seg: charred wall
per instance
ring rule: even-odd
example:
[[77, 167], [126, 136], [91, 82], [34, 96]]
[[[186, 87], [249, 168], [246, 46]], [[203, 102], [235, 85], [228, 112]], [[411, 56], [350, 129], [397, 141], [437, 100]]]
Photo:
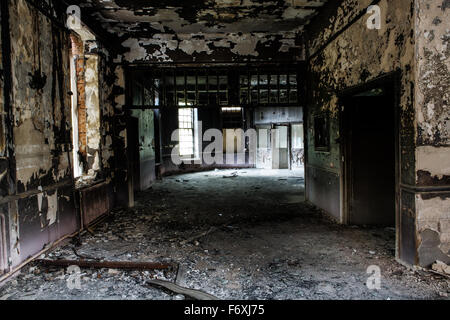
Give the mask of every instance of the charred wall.
[[[6, 225], [8, 269], [12, 269], [53, 242], [81, 228], [78, 196], [73, 175], [71, 89], [70, 82], [70, 53], [71, 49], [70, 32], [64, 25], [65, 10], [58, 1], [45, 3], [25, 0], [1, 1], [2, 32], [1, 43], [2, 68], [0, 106], [1, 110], [0, 143], [1, 184], [0, 209]], [[95, 146], [97, 160], [92, 162], [98, 169], [97, 181], [105, 181], [110, 184], [107, 202], [112, 206], [114, 202], [114, 183], [123, 184], [114, 174], [116, 166], [113, 145], [116, 129], [116, 83], [115, 66], [106, 51], [91, 45], [86, 51], [98, 57], [95, 62], [98, 78], [88, 79], [98, 84], [95, 95], [99, 111], [96, 117], [88, 116], [88, 121], [94, 121], [99, 133]]]
[[[414, 73], [415, 64], [414, 57], [414, 26], [415, 22], [414, 1], [409, 0], [393, 1], [382, 0], [377, 3], [381, 10], [381, 29], [370, 29], [366, 26], [370, 16], [366, 11], [373, 1], [355, 1], [347, 0], [329, 7], [312, 24], [308, 33], [309, 61], [309, 71], [308, 104], [306, 119], [307, 123], [307, 182], [307, 198], [328, 212], [339, 221], [346, 222], [343, 212], [342, 165], [340, 121], [340, 105], [339, 98], [345, 90], [363, 85], [381, 76], [397, 71], [401, 73], [398, 91], [398, 100], [397, 105], [399, 116], [400, 171], [401, 183], [407, 185], [414, 185], [415, 156], [414, 89], [415, 84]], [[314, 121], [318, 116], [329, 119], [330, 149], [325, 151], [315, 147]], [[402, 212], [410, 212], [408, 203], [401, 203]], [[414, 226], [414, 219], [409, 219], [409, 225]], [[415, 247], [414, 238], [409, 241]]]
[[[408, 0], [394, 1], [375, 1], [381, 10], [381, 29], [369, 29], [366, 24], [370, 16], [366, 11], [373, 1], [353, 1], [349, 0], [323, 10], [321, 18], [313, 22], [308, 33], [309, 63], [309, 81], [307, 117], [307, 195], [308, 199], [327, 211], [341, 222], [345, 222], [343, 203], [340, 115], [340, 96], [350, 89], [361, 87], [376, 79], [395, 71], [399, 72], [397, 93], [398, 133], [398, 204], [398, 257], [406, 263], [427, 266], [438, 259], [448, 262], [449, 257], [448, 160], [448, 123], [449, 62], [448, 29], [443, 21], [448, 21], [449, 8], [445, 1]], [[330, 120], [330, 147], [328, 152], [318, 151], [314, 145], [314, 119], [322, 114]]]
[[416, 105], [417, 138], [416, 159], [416, 182], [417, 192], [415, 202], [417, 210], [418, 260], [420, 265], [428, 266], [436, 261], [436, 259], [449, 263], [450, 259], [450, 117], [450, 32], [447, 24], [450, 19], [450, 9], [448, 1], [434, 1], [416, 0], [416, 49], [415, 58], [417, 67], [415, 76], [417, 84], [415, 93]]
[[[13, 198], [9, 201], [10, 241], [10, 263], [14, 266], [40, 250], [47, 244], [75, 231], [79, 226], [74, 204], [73, 187], [70, 162], [71, 143], [70, 138], [70, 107], [69, 84], [67, 77], [69, 65], [68, 55], [70, 44], [67, 32], [58, 26], [56, 22], [47, 17], [23, 0], [10, 0], [9, 5], [9, 34], [10, 48], [11, 74], [11, 98], [10, 102], [13, 113], [12, 127], [14, 151], [15, 173]], [[26, 25], [23, 21], [31, 22]]]

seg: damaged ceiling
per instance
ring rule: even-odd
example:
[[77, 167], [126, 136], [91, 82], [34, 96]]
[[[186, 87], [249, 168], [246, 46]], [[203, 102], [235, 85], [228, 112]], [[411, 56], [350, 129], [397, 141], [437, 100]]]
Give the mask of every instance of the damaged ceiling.
[[174, 34], [223, 33], [257, 33], [300, 32], [318, 12], [318, 10], [329, 0], [182, 0], [80, 0], [76, 0], [68, 2], [81, 6], [83, 22], [87, 15], [91, 21], [109, 32], [121, 37], [148, 37], [154, 34], [166, 33]]

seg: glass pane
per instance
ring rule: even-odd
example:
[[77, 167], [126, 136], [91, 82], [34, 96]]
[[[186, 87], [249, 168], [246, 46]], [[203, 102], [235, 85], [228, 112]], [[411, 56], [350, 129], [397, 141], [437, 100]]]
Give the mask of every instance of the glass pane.
[[270, 93], [270, 103], [278, 103], [278, 90], [271, 90]]
[[198, 79], [198, 90], [201, 91], [206, 91], [207, 89], [207, 76], [199, 76]]
[[256, 75], [252, 75], [251, 78], [251, 87], [257, 87], [258, 85], [258, 76]]
[[217, 91], [218, 89], [218, 80], [217, 76], [208, 76], [209, 90], [210, 91]]
[[287, 86], [287, 75], [280, 75], [280, 81], [279, 79], [280, 85], [281, 86]]
[[278, 75], [270, 75], [270, 87], [274, 89], [277, 88], [278, 88]]
[[240, 78], [240, 83], [241, 87], [247, 87], [248, 85], [248, 76], [246, 75], [241, 75]]
[[298, 101], [298, 94], [297, 90], [293, 90], [291, 89], [290, 93], [289, 102], [292, 103], [297, 103]]
[[143, 101], [142, 100], [143, 89], [141, 84], [135, 81], [134, 80], [132, 91], [133, 101], [133, 105], [137, 106], [141, 106]]
[[268, 102], [268, 90], [260, 90], [260, 101], [259, 103], [263, 104], [267, 104]]
[[148, 106], [150, 105], [154, 105], [153, 96], [152, 92], [148, 89], [150, 88], [144, 88], [144, 100], [143, 104]]
[[284, 90], [280, 90], [280, 101], [278, 102], [283, 103], [288, 103], [288, 91], [283, 89]]
[[260, 75], [259, 82], [260, 86], [267, 86], [268, 84], [268, 75]]
[[180, 155], [185, 156], [192, 156], [194, 153], [194, 133], [193, 129], [194, 125], [193, 109], [189, 108], [181, 108], [177, 111], [179, 111], [179, 141]]
[[289, 75], [289, 83], [291, 87], [297, 87], [297, 76], [295, 75]]
[[303, 125], [292, 125], [292, 139], [293, 149], [303, 149], [304, 147], [304, 143], [303, 139], [304, 135], [303, 129]]
[[176, 83], [177, 87], [182, 88], [181, 90], [184, 90], [185, 84], [185, 77], [183, 76], [177, 76], [176, 79]]
[[159, 106], [160, 104], [160, 92], [159, 92], [161, 89], [161, 80], [159, 79], [155, 79], [154, 82], [154, 87], [159, 90], [155, 90], [154, 95], [154, 104], [155, 106]]
[[256, 90], [252, 90], [251, 93], [251, 103], [255, 104], [258, 103], [258, 91]]
[[188, 76], [187, 79], [187, 91], [195, 91], [196, 89], [196, 77], [194, 76]]
[[186, 103], [185, 96], [184, 92], [177, 92], [177, 105], [180, 106], [186, 106]]
[[240, 103], [244, 104], [248, 104], [249, 103], [248, 90], [241, 90], [240, 95]]

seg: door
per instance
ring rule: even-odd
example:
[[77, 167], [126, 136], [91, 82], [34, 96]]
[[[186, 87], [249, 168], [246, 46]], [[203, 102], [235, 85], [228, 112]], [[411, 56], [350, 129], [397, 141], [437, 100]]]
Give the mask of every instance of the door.
[[289, 154], [290, 153], [289, 148], [289, 126], [285, 125], [279, 125], [274, 127], [272, 134], [272, 169], [289, 169], [290, 165]]
[[[347, 178], [349, 183], [347, 182], [349, 223], [359, 225], [372, 225], [395, 226], [395, 210], [396, 206], [395, 197], [396, 172], [395, 141], [395, 113], [394, 108], [395, 104], [394, 97], [385, 90], [379, 89], [354, 96], [345, 104], [345, 108], [347, 132], [346, 159]], [[374, 91], [379, 93], [374, 95]]]

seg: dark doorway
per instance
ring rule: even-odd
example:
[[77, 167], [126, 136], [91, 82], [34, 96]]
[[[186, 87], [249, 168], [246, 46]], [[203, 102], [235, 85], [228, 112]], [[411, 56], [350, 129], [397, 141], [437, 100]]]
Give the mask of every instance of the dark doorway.
[[343, 123], [344, 145], [346, 199], [347, 213], [347, 222], [351, 224], [364, 225], [395, 226], [396, 208], [396, 149], [395, 108], [395, 96], [391, 88], [382, 85], [353, 94], [344, 99]]

